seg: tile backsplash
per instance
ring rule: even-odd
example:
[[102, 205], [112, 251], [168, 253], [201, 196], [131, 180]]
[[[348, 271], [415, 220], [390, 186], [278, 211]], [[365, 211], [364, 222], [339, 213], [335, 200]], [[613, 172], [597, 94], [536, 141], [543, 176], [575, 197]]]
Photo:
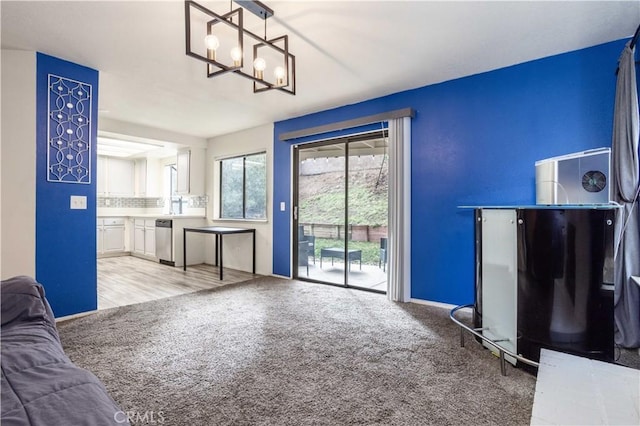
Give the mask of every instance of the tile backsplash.
[[[99, 196], [97, 199], [97, 208], [160, 208], [164, 207], [168, 200], [162, 197], [109, 197]], [[183, 198], [187, 203], [187, 207], [198, 208], [206, 208], [208, 200], [208, 196], [204, 195], [205, 196], [184, 196]]]
[[208, 198], [207, 194], [202, 196], [193, 196], [185, 197], [187, 200], [187, 207], [194, 208], [207, 208]]
[[149, 208], [164, 207], [164, 198], [160, 197], [97, 197], [97, 208]]

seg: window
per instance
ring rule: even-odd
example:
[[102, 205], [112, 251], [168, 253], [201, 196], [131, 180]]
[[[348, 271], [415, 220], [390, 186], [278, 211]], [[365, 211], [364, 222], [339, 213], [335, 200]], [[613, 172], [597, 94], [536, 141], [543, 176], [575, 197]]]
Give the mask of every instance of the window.
[[177, 186], [177, 169], [176, 164], [170, 164], [164, 166], [164, 197], [166, 201], [165, 204], [164, 213], [169, 214], [182, 214], [187, 201], [175, 193]]
[[236, 219], [266, 219], [266, 152], [220, 160], [220, 217]]

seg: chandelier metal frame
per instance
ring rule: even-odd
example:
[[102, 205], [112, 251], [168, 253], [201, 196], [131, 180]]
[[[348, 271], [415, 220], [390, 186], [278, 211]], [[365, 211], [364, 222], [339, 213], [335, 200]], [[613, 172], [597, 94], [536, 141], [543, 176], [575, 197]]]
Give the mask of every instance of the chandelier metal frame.
[[[229, 73], [234, 73], [253, 81], [253, 92], [257, 93], [276, 90], [295, 95], [296, 91], [295, 64], [295, 56], [289, 52], [288, 34], [270, 39], [266, 39], [266, 20], [273, 15], [273, 11], [257, 0], [235, 0], [242, 6], [225, 14], [219, 14], [191, 0], [185, 0], [185, 27], [186, 55], [207, 63], [207, 77], [209, 78]], [[208, 48], [206, 56], [191, 48], [196, 44], [192, 40], [192, 14], [193, 8], [206, 15], [209, 19], [206, 23], [206, 35], [212, 35], [217, 25], [225, 25], [237, 31], [237, 45], [242, 55], [239, 61], [235, 61], [232, 65], [223, 63], [218, 60], [214, 51]], [[274, 82], [267, 81], [261, 72], [257, 72], [253, 65], [261, 48], [269, 48], [283, 55], [282, 67], [285, 75]], [[245, 28], [243, 14], [246, 9], [265, 21], [265, 36], [261, 37]], [[248, 44], [252, 44], [252, 73], [248, 73], [244, 68], [246, 54], [244, 47]]]

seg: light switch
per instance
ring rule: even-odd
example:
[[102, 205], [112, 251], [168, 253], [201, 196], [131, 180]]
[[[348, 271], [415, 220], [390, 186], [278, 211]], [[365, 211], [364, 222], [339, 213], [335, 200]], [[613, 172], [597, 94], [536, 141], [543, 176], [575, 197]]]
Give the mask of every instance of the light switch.
[[70, 208], [73, 209], [87, 209], [87, 197], [85, 196], [76, 196], [72, 195], [70, 198]]
[[280, 202], [280, 211], [283, 211], [284, 212], [286, 208], [285, 202]]

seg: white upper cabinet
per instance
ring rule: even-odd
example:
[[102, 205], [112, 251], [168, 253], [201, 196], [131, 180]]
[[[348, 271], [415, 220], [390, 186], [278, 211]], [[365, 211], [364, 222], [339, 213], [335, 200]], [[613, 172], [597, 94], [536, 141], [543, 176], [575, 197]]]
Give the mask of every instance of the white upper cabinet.
[[97, 173], [98, 178], [97, 187], [97, 191], [98, 195], [107, 196], [135, 196], [135, 161], [117, 158], [98, 156]]
[[187, 150], [182, 150], [178, 152], [176, 162], [177, 176], [176, 193], [183, 195], [204, 195], [205, 181], [205, 148], [191, 148]]
[[147, 196], [147, 159], [141, 158], [134, 161], [135, 165], [134, 169], [135, 179], [135, 196], [142, 197]]
[[158, 197], [162, 196], [162, 180], [161, 167], [158, 158], [140, 158], [135, 160], [135, 196], [140, 197]]
[[[109, 197], [163, 197], [165, 190], [164, 166], [168, 157], [162, 159], [151, 156], [144, 158], [129, 159], [99, 155], [97, 163], [97, 195]], [[180, 195], [195, 195], [199, 196], [205, 194], [205, 149], [191, 147], [177, 152], [176, 158], [176, 182], [175, 192]]]
[[191, 152], [192, 151], [188, 150], [178, 152], [177, 157], [176, 165], [177, 173], [176, 192], [179, 194], [190, 194], [190, 162]]
[[97, 167], [97, 196], [125, 197], [158, 197], [162, 196], [162, 179], [161, 166], [159, 160], [155, 158], [140, 158], [133, 160], [102, 156], [98, 156]]

